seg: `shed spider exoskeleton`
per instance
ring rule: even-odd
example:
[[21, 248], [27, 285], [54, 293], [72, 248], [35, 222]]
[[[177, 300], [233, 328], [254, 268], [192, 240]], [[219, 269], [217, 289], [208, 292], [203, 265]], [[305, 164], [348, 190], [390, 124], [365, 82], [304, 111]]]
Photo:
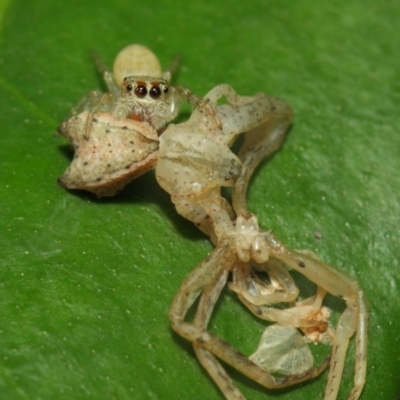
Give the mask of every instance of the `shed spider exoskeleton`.
[[[365, 382], [367, 345], [367, 325], [368, 313], [363, 293], [356, 281], [342, 272], [324, 263], [307, 251], [293, 251], [283, 244], [272, 232], [261, 229], [255, 216], [247, 209], [246, 192], [250, 177], [261, 160], [280, 147], [287, 128], [291, 124], [292, 110], [283, 101], [260, 94], [253, 97], [239, 97], [229, 85], [219, 85], [206, 96], [214, 106], [223, 95], [229, 103], [216, 107], [217, 117], [223, 127], [220, 131], [214, 121], [195, 110], [187, 122], [169, 126], [160, 138], [160, 146], [156, 170], [156, 177], [161, 186], [170, 194], [178, 212], [208, 234], [216, 246], [215, 250], [188, 276], [177, 293], [170, 310], [172, 329], [191, 342], [198, 358], [228, 400], [245, 399], [217, 359], [223, 361], [266, 388], [281, 388], [313, 378], [329, 366], [328, 380], [324, 400], [335, 400], [338, 394], [350, 338], [356, 333], [355, 384], [347, 400], [358, 400]], [[239, 299], [256, 317], [277, 323], [265, 331], [259, 348], [251, 357], [247, 357], [206, 329], [218, 297], [228, 281], [230, 274], [233, 282], [227, 284], [238, 294]], [[328, 330], [327, 319], [329, 315], [321, 304], [327, 292], [344, 300], [346, 307], [338, 322], [335, 332], [331, 332], [332, 354], [318, 367], [314, 367], [298, 329], [320, 340], [319, 334]], [[299, 291], [287, 269], [295, 270], [317, 285], [316, 295], [298, 302]], [[237, 157], [229, 147], [240, 132], [245, 132], [244, 141]], [[232, 204], [222, 197], [220, 190], [223, 185], [233, 187]], [[188, 309], [199, 299], [196, 313], [192, 321], [187, 320]], [[258, 270], [268, 274], [269, 283], [256, 278]], [[276, 352], [264, 351], [272, 341]], [[273, 307], [275, 303], [288, 304], [287, 308]], [[276, 377], [274, 371], [287, 376]], [[288, 351], [292, 358], [286, 363]]]
[[[255, 216], [247, 209], [246, 192], [251, 175], [261, 160], [280, 148], [292, 117], [292, 111], [286, 102], [260, 94], [253, 97], [238, 96], [229, 85], [220, 85], [209, 92], [202, 104], [210, 105], [216, 114], [202, 113], [202, 107], [196, 108], [187, 122], [169, 125], [160, 138], [148, 119], [141, 121], [124, 118], [120, 119], [109, 113], [117, 110], [115, 103], [98, 95], [97, 110], [85, 112], [66, 121], [59, 130], [72, 141], [76, 149], [76, 156], [62, 183], [66, 187], [90, 190], [100, 196], [113, 194], [131, 179], [156, 165], [156, 177], [160, 185], [170, 194], [177, 211], [209, 236], [216, 248], [184, 281], [175, 298], [170, 310], [172, 329], [191, 342], [198, 358], [228, 400], [241, 400], [245, 399], [217, 359], [223, 361], [266, 388], [281, 388], [313, 378], [329, 367], [328, 382], [323, 400], [335, 400], [338, 395], [350, 337], [356, 334], [354, 386], [347, 400], [358, 400], [365, 382], [367, 346], [367, 309], [363, 293], [354, 279], [319, 260], [309, 252], [293, 251], [283, 244], [272, 232], [261, 229]], [[274, 323], [265, 331], [258, 349], [251, 357], [246, 356], [210, 332], [207, 327], [216, 302], [226, 285], [238, 295], [239, 300], [256, 316]], [[300, 331], [319, 341], [326, 331], [330, 336], [333, 353], [316, 368]], [[334, 331], [329, 330], [327, 313], [322, 303], [327, 292], [344, 300], [346, 307]], [[299, 291], [288, 269], [293, 269], [317, 285], [315, 296], [299, 301]], [[237, 156], [229, 149], [239, 134], [244, 132], [244, 140]], [[228, 202], [220, 193], [223, 186], [232, 187], [232, 203]], [[188, 309], [199, 299], [196, 312], [192, 322], [187, 319]], [[85, 135], [87, 119], [93, 128], [89, 137]], [[216, 104], [221, 97], [225, 97], [228, 104]], [[267, 276], [267, 280], [260, 279], [259, 272]], [[287, 362], [287, 353], [293, 357]], [[130, 177], [124, 176], [128, 168]], [[284, 376], [274, 376], [275, 371]], [[138, 148], [142, 149], [132, 158]]]

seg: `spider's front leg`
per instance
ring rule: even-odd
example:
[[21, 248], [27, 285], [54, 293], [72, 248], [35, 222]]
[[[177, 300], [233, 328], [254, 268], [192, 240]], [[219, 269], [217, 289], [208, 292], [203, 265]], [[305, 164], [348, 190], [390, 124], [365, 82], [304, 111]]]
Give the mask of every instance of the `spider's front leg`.
[[189, 89], [185, 87], [181, 86], [172, 86], [170, 96], [171, 108], [179, 108], [180, 100], [182, 99], [186, 101], [194, 108], [198, 110], [202, 113], [203, 111], [208, 117], [212, 118], [219, 128], [221, 129], [222, 127], [221, 123], [218, 118], [215, 107], [205, 98], [202, 98], [196, 95]]

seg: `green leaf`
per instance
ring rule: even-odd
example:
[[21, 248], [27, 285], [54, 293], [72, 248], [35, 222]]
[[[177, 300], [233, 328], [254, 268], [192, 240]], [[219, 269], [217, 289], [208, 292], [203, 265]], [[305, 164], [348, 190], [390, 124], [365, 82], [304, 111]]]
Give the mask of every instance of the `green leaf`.
[[[150, 46], [166, 67], [178, 52], [185, 57], [177, 81], [201, 96], [218, 83], [230, 83], [240, 94], [252, 95], [260, 91], [286, 99], [295, 110], [295, 121], [282, 150], [258, 171], [250, 186], [249, 203], [264, 228], [271, 228], [292, 248], [310, 248], [326, 261], [357, 278], [370, 303], [369, 358], [367, 382], [362, 399], [393, 399], [399, 396], [400, 355], [399, 258], [400, 193], [399, 74], [400, 55], [398, 48], [400, 5], [396, 1], [358, 0], [318, 3], [308, 0], [293, 1], [235, 0], [188, 2], [181, 0], [152, 2], [73, 0], [67, 2], [14, 0], [0, 2], [0, 153], [0, 239], [0, 392], [5, 399], [222, 399], [222, 395], [196, 361], [190, 345], [170, 331], [168, 309], [182, 280], [213, 248], [191, 224], [177, 215], [167, 195], [160, 189], [151, 173], [137, 180], [116, 198], [100, 201], [88, 194], [67, 192], [55, 183], [68, 165], [71, 155], [63, 139], [54, 135], [58, 125], [68, 117], [69, 109], [87, 92], [103, 85], [87, 54], [94, 48], [110, 67], [117, 52], [131, 42]], [[255, 351], [263, 328], [227, 290], [210, 324], [213, 331], [247, 353]], [[234, 373], [235, 380], [249, 399], [322, 399], [327, 374], [305, 384], [281, 391], [266, 390]], [[345, 399], [352, 386], [354, 346], [353, 342], [346, 363], [340, 398]]]

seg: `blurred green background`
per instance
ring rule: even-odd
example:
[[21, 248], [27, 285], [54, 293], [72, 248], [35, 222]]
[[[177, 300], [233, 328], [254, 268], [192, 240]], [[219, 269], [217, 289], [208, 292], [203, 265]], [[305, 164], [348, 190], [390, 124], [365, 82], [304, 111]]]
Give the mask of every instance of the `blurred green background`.
[[[67, 118], [71, 107], [88, 91], [103, 85], [87, 54], [94, 48], [109, 66], [120, 49], [131, 42], [150, 46], [166, 67], [178, 52], [185, 57], [176, 80], [201, 96], [218, 83], [230, 83], [240, 94], [252, 95], [260, 91], [286, 99], [295, 111], [295, 121], [282, 150], [260, 168], [250, 186], [249, 203], [264, 228], [272, 228], [291, 248], [308, 248], [357, 279], [365, 291], [371, 309], [368, 376], [362, 399], [397, 400], [400, 393], [399, 244], [400, 205], [399, 65], [400, 3], [396, 1], [358, 0], [317, 3], [310, 0], [288, 1], [229, 0], [193, 2], [105, 0], [71, 0], [67, 2], [10, 0], [0, 2], [0, 127], [0, 398], [14, 399], [223, 399], [220, 393], [196, 361], [190, 346], [169, 329], [168, 309], [174, 295], [186, 275], [212, 250], [212, 245], [190, 223], [177, 216], [168, 196], [157, 186], [152, 172], [136, 181], [115, 199], [99, 200], [88, 194], [67, 192], [55, 182], [69, 164], [71, 154], [63, 139], [54, 135], [58, 125]], [[227, 290], [211, 323], [211, 329], [247, 353], [255, 351], [264, 324], [256, 321]], [[304, 400], [322, 399], [327, 375], [285, 391], [267, 391], [234, 373], [237, 383], [248, 399]], [[350, 348], [339, 399], [345, 399], [352, 385], [354, 346]]]

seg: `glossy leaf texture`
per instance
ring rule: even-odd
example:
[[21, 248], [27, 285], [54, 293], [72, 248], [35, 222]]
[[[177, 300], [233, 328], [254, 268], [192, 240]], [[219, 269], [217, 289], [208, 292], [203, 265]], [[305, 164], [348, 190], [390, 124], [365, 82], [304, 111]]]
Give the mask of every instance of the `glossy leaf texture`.
[[[58, 125], [67, 118], [71, 107], [88, 91], [103, 86], [88, 54], [94, 49], [109, 66], [120, 49], [131, 42], [150, 46], [166, 67], [176, 54], [183, 54], [183, 63], [175, 81], [202, 95], [219, 83], [230, 83], [241, 95], [253, 95], [260, 91], [286, 99], [295, 110], [295, 120], [282, 150], [258, 170], [250, 186], [249, 203], [264, 228], [270, 228], [292, 248], [309, 248], [323, 259], [354, 276], [364, 289], [371, 308], [368, 377], [362, 400], [397, 399], [400, 394], [399, 243], [400, 209], [399, 54], [398, 47], [400, 6], [396, 1], [357, 0], [317, 3], [313, 1], [233, 0], [190, 2], [183, 1], [71, 0], [67, 2], [10, 0], [0, 2], [0, 339], [0, 394], [6, 399], [222, 399], [222, 395], [198, 364], [189, 345], [169, 330], [168, 309], [183, 278], [213, 249], [210, 243], [188, 222], [177, 216], [167, 194], [158, 187], [152, 172], [137, 180], [115, 199], [99, 200], [88, 194], [67, 192], [55, 182], [69, 164], [72, 154], [65, 141], [55, 134]], [[255, 350], [265, 325], [253, 318], [227, 289], [211, 322], [211, 329], [249, 355]], [[291, 400], [322, 399], [327, 374], [305, 384], [275, 392], [266, 390], [234, 373], [234, 378], [249, 400], [268, 399]], [[344, 400], [352, 385], [354, 342], [346, 364], [340, 398]], [[329, 301], [337, 313], [342, 305], [330, 297]]]

